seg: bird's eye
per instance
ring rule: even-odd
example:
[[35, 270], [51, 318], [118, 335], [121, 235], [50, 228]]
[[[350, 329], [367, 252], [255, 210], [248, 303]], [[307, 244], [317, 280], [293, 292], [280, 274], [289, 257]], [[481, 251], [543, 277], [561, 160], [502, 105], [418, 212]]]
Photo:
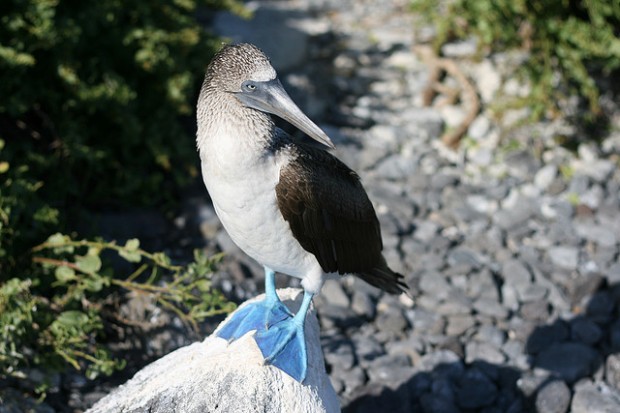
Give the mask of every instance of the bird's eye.
[[247, 91], [254, 91], [256, 89], [256, 85], [253, 83], [246, 83], [245, 82], [244, 87]]

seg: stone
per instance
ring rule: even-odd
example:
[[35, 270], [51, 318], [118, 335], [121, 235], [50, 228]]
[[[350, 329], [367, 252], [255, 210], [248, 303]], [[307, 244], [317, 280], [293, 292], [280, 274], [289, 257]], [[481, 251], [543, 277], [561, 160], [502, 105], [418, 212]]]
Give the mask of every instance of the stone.
[[472, 137], [472, 138], [476, 140], [480, 140], [484, 138], [488, 132], [491, 126], [491, 122], [489, 118], [483, 115], [479, 115], [471, 124], [468, 129], [468, 135]]
[[371, 297], [368, 293], [359, 290], [355, 290], [352, 301], [351, 308], [355, 313], [368, 319], [374, 319], [376, 312], [376, 307]]
[[447, 317], [447, 323], [446, 327], [445, 334], [449, 336], [460, 336], [476, 324], [475, 318], [468, 314], [462, 315], [455, 314]]
[[479, 92], [483, 102], [487, 103], [491, 102], [502, 84], [501, 76], [496, 67], [488, 60], [484, 60], [477, 65], [474, 70], [477, 89]]
[[323, 344], [323, 348], [325, 352], [325, 361], [331, 366], [331, 370], [349, 370], [354, 366], [355, 360], [355, 356], [353, 351], [353, 347], [351, 342], [341, 337], [334, 337], [334, 339], [330, 340]]
[[613, 388], [620, 389], [620, 354], [612, 354], [608, 356], [605, 365], [605, 379], [608, 385]]
[[325, 281], [320, 294], [322, 299], [332, 305], [336, 306], [345, 307], [349, 307], [350, 301], [342, 286], [341, 281], [329, 279]]
[[521, 308], [520, 312], [522, 317], [527, 320], [538, 321], [544, 321], [548, 318], [549, 314], [549, 303], [545, 300], [538, 300], [524, 303]]
[[536, 173], [534, 177], [534, 184], [540, 189], [544, 191], [548, 189], [554, 181], [557, 175], [558, 170], [557, 166], [552, 164], [548, 164], [539, 169]]
[[550, 325], [540, 326], [535, 329], [529, 336], [527, 340], [526, 349], [529, 354], [536, 354], [547, 348], [553, 344], [558, 343], [567, 339], [570, 333], [567, 324], [562, 321], [559, 321]]
[[372, 360], [386, 353], [383, 348], [383, 347], [374, 336], [366, 336], [361, 333], [351, 337], [354, 345], [354, 349], [358, 362], [362, 367], [366, 368]]
[[429, 241], [439, 232], [440, 226], [436, 223], [431, 221], [425, 220], [418, 223], [417, 224], [413, 235], [415, 239], [417, 239], [425, 243]]
[[577, 235], [602, 247], [614, 247], [618, 241], [617, 236], [614, 231], [606, 227], [590, 222], [576, 222], [574, 227]]
[[504, 343], [506, 338], [506, 334], [502, 330], [495, 326], [486, 324], [479, 327], [473, 338], [479, 341], [488, 343], [496, 347], [496, 348], [500, 348]]
[[461, 411], [454, 403], [452, 400], [447, 400], [439, 395], [431, 394], [424, 394], [420, 399], [420, 403], [421, 407], [420, 411], [424, 412], [443, 413], [460, 413]]
[[451, 267], [463, 268], [464, 271], [466, 271], [479, 268], [481, 264], [480, 258], [477, 252], [468, 248], [461, 247], [457, 247], [452, 250], [448, 253], [447, 262]]
[[495, 299], [484, 297], [482, 297], [475, 301], [473, 306], [476, 311], [480, 314], [487, 316], [493, 317], [499, 319], [505, 319], [508, 315], [508, 310], [503, 306]]
[[539, 368], [547, 370], [556, 374], [568, 383], [572, 383], [592, 373], [594, 369], [595, 363], [599, 357], [596, 351], [591, 347], [581, 343], [571, 342], [555, 343], [539, 353], [535, 360], [534, 365]]
[[441, 300], [447, 297], [450, 287], [445, 277], [442, 273], [434, 271], [427, 271], [422, 274], [419, 283], [419, 287], [423, 293], [431, 295], [437, 300]]
[[435, 375], [441, 375], [446, 377], [455, 379], [461, 376], [465, 369], [461, 358], [453, 352], [449, 350], [440, 350], [435, 352], [424, 354], [415, 366], [416, 371], [432, 373]]
[[588, 318], [580, 317], [571, 323], [571, 328], [572, 338], [585, 344], [592, 345], [596, 344], [601, 340], [603, 333], [601, 329], [598, 325]]
[[[116, 411], [131, 412], [162, 412], [181, 411], [186, 413], [211, 411], [230, 412], [340, 412], [339, 401], [324, 368], [324, 363], [320, 344], [318, 323], [313, 312], [307, 316], [305, 329], [308, 354], [308, 373], [303, 385], [277, 368], [265, 363], [263, 356], [255, 341], [251, 332], [231, 343], [212, 334], [204, 340], [176, 350], [142, 369], [130, 380], [110, 393], [89, 409], [88, 413], [104, 413]], [[300, 289], [281, 289], [277, 293], [290, 309], [294, 299], [297, 309], [301, 301]], [[259, 295], [253, 301], [264, 297]]]
[[574, 270], [577, 268], [579, 256], [579, 251], [576, 247], [564, 246], [557, 246], [549, 249], [548, 253], [552, 264], [562, 269], [570, 270]]
[[402, 334], [404, 330], [408, 327], [407, 319], [405, 318], [401, 309], [394, 306], [388, 306], [387, 308], [379, 313], [377, 317], [377, 326], [380, 331], [388, 333], [394, 335]]
[[367, 378], [365, 373], [363, 369], [359, 366], [355, 366], [349, 370], [335, 370], [331, 372], [331, 375], [342, 383], [344, 387], [344, 394], [350, 394], [360, 387], [366, 382]]
[[589, 383], [577, 388], [573, 397], [571, 405], [571, 413], [615, 413], [620, 412], [620, 391], [617, 389], [612, 389], [602, 384], [597, 385], [592, 383]]
[[503, 264], [502, 269], [502, 275], [505, 281], [510, 284], [515, 286], [519, 285], [530, 284], [531, 282], [531, 275], [529, 271], [523, 264], [520, 260], [512, 259]]
[[464, 409], [479, 409], [483, 407], [491, 405], [497, 397], [497, 386], [485, 375], [477, 369], [468, 369], [459, 381], [456, 394], [457, 401], [458, 405]]
[[368, 367], [367, 371], [370, 381], [381, 383], [388, 383], [397, 386], [406, 382], [415, 372], [413, 368], [409, 363], [409, 358], [404, 355], [391, 355], [387, 354], [373, 360]]
[[462, 57], [473, 56], [477, 51], [477, 41], [474, 37], [466, 40], [461, 41], [457, 41], [444, 44], [441, 49], [442, 55], [449, 57]]
[[470, 341], [466, 343], [465, 352], [466, 357], [465, 360], [468, 363], [472, 363], [475, 361], [483, 361], [492, 364], [498, 365], [503, 363], [506, 357], [497, 347], [487, 342], [474, 341]]
[[566, 413], [571, 401], [571, 393], [566, 383], [560, 380], [555, 380], [544, 385], [538, 392], [536, 396], [535, 404], [537, 412], [554, 413]]

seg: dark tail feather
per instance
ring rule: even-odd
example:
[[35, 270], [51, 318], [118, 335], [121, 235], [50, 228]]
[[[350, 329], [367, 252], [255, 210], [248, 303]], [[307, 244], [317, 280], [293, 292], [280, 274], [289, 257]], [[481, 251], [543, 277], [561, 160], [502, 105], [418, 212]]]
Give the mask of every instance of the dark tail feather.
[[391, 270], [387, 265], [383, 256], [382, 259], [378, 266], [370, 270], [358, 273], [356, 275], [366, 282], [391, 294], [399, 294], [403, 292], [407, 293], [408, 286], [404, 282], [404, 276]]

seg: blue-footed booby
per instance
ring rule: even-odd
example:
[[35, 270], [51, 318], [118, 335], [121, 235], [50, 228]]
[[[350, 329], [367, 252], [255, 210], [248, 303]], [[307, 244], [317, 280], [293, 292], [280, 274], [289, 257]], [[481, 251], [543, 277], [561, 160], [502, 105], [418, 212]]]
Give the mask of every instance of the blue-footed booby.
[[[299, 109], [284, 90], [267, 56], [258, 48], [250, 44], [225, 45], [214, 57], [207, 69], [197, 105], [197, 142], [203, 178], [218, 216], [233, 241], [246, 253], [265, 268], [265, 299], [238, 312], [220, 329], [218, 335], [226, 340], [235, 340], [252, 330], [257, 330], [254, 337], [267, 362], [279, 368], [300, 382], [304, 381], [307, 366], [304, 321], [314, 295], [320, 292], [325, 274], [353, 274], [391, 294], [402, 293], [406, 288], [401, 275], [389, 269], [382, 254], [382, 242], [378, 218], [357, 174], [327, 151], [334, 146], [329, 137]], [[302, 304], [296, 315], [292, 314], [276, 295], [275, 272], [299, 278], [304, 291]], [[315, 141], [294, 139], [274, 124], [271, 114], [283, 118]]]

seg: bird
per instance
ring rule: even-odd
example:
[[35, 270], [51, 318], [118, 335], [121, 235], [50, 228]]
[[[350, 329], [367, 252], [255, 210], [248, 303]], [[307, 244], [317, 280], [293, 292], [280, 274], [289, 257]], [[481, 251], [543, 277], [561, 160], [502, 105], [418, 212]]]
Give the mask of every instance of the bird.
[[[208, 66], [199, 94], [196, 112], [197, 125], [196, 144], [200, 159], [202, 176], [217, 215], [233, 242], [265, 269], [265, 295], [263, 299], [239, 309], [218, 331], [217, 336], [232, 342], [255, 329], [254, 337], [267, 363], [280, 369], [302, 384], [307, 371], [307, 354], [304, 333], [305, 319], [314, 295], [319, 293], [326, 276], [352, 274], [390, 294], [399, 294], [407, 290], [403, 276], [389, 268], [382, 254], [383, 245], [377, 215], [358, 175], [330, 152], [335, 146], [324, 131], [306, 116], [287, 94], [266, 54], [256, 46], [248, 43], [224, 45], [214, 56]], [[280, 301], [275, 288], [275, 272], [301, 279], [304, 295], [299, 309], [295, 315]], [[272, 115], [279, 117], [305, 134], [301, 137], [293, 137], [277, 126]]]

